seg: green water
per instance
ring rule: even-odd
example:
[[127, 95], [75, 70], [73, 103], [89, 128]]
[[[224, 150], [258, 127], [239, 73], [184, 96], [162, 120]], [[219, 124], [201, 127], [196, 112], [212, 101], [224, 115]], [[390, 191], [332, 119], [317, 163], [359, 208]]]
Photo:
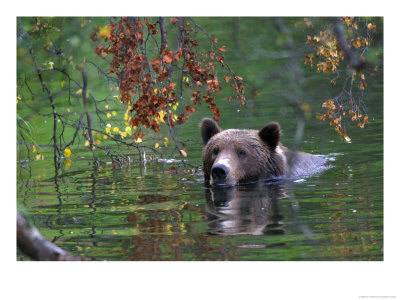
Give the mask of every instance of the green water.
[[[331, 168], [312, 177], [277, 185], [264, 184], [217, 190], [206, 189], [201, 172], [185, 171], [182, 167], [176, 172], [170, 168], [176, 164], [153, 160], [139, 162], [136, 149], [122, 148], [118, 150], [132, 157], [133, 162], [122, 167], [105, 164], [100, 168], [93, 166], [93, 156], [82, 146], [73, 150], [72, 166], [56, 172], [51, 160], [51, 149], [43, 147], [46, 152], [45, 159], [17, 165], [17, 207], [23, 209], [32, 222], [46, 238], [75, 255], [81, 255], [90, 260], [383, 260], [383, 108], [382, 77], [369, 81], [370, 88], [365, 96], [370, 122], [364, 129], [349, 126], [348, 133], [353, 141], [345, 144], [328, 124], [315, 119], [315, 112], [320, 111], [321, 101], [336, 95], [340, 88], [331, 88], [328, 77], [324, 77], [314, 71], [305, 71], [301, 78], [300, 96], [311, 105], [313, 115], [307, 119], [301, 146], [302, 151], [325, 156]], [[294, 110], [289, 104], [291, 97], [287, 89], [290, 81], [281, 70], [287, 65], [287, 58], [267, 58], [263, 55], [234, 60], [236, 52], [232, 54], [232, 67], [240, 70], [251, 85], [246, 86], [248, 97], [246, 106], [242, 107], [220, 100], [221, 114], [221, 128], [246, 128], [259, 129], [272, 120], [279, 122], [282, 129], [282, 143], [288, 147], [292, 144], [297, 122]], [[200, 112], [194, 114], [186, 125], [176, 128], [175, 135], [186, 144], [189, 162], [194, 166], [201, 166], [201, 141], [198, 125], [202, 117], [210, 115], [203, 106]], [[36, 135], [43, 138], [48, 135], [50, 118], [37, 116], [31, 119]], [[169, 153], [171, 148], [162, 147], [163, 137], [168, 135], [166, 130], [151, 139], [160, 143], [162, 152]], [[277, 37], [272, 35], [256, 45], [264, 49], [269, 47], [264, 44]], [[245, 30], [235, 37], [245, 43], [249, 37]], [[236, 45], [235, 39], [226, 38], [228, 46], [243, 48], [243, 44]], [[210, 21], [208, 30], [215, 28], [218, 22]], [[27, 260], [25, 256], [18, 252], [18, 260]], [[251, 19], [244, 19], [240, 25], [244, 27]], [[258, 91], [257, 97], [250, 96], [252, 90]], [[273, 44], [273, 50], [277, 51], [279, 45]], [[146, 157], [152, 157], [149, 150]], [[223, 93], [221, 99], [227, 99]]]
[[[285, 185], [263, 185], [255, 187], [240, 187], [221, 192], [205, 189], [202, 173], [170, 173], [171, 164], [160, 162], [133, 163], [130, 167], [117, 168], [107, 165], [100, 169], [90, 166], [90, 157], [82, 160], [54, 177], [53, 170], [40, 166], [40, 161], [30, 163], [35, 174], [30, 179], [24, 170], [17, 183], [18, 195], [17, 202], [31, 218], [34, 224], [46, 238], [76, 255], [81, 255], [94, 260], [383, 260], [383, 148], [382, 111], [374, 110], [374, 120], [370, 125], [354, 134], [352, 143], [348, 144], [342, 142], [332, 129], [322, 125], [316, 120], [308, 120], [302, 150], [324, 155], [333, 167], [316, 176]], [[188, 156], [194, 164], [200, 164], [201, 144], [197, 126], [193, 126], [186, 134], [192, 137], [197, 136], [197, 143], [193, 142]], [[283, 143], [290, 140], [285, 133], [295, 124], [295, 120], [278, 117], [284, 132]], [[251, 128], [261, 127], [265, 122], [256, 117], [249, 119]], [[223, 203], [213, 200], [213, 193], [220, 193], [216, 197], [228, 203]], [[229, 128], [229, 121], [220, 126]]]

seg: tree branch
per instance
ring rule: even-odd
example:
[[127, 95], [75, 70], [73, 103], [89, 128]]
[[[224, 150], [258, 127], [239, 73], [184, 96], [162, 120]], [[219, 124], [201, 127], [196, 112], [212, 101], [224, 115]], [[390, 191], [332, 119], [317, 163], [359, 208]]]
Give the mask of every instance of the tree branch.
[[336, 35], [338, 43], [345, 56], [349, 61], [351, 67], [358, 71], [362, 71], [366, 66], [366, 65], [365, 61], [361, 60], [352, 50], [345, 37], [344, 28], [344, 27], [341, 21], [341, 18], [337, 17], [334, 22], [334, 31]]
[[161, 53], [167, 48], [168, 44], [167, 36], [167, 32], [165, 24], [165, 17], [159, 17], [159, 21], [161, 34], [161, 42], [160, 53]]
[[58, 115], [56, 111], [52, 93], [51, 92], [44, 81], [43, 77], [41, 73], [41, 69], [38, 66], [37, 60], [32, 47], [29, 48], [29, 53], [31, 54], [37, 74], [39, 78], [41, 84], [44, 90], [46, 90], [50, 103], [51, 109], [52, 107], [53, 119], [53, 133], [52, 140], [53, 138], [54, 157], [54, 161], [56, 167], [57, 165], [57, 156], [58, 158], [57, 152], [59, 155], [59, 151], [57, 143], [57, 115]]

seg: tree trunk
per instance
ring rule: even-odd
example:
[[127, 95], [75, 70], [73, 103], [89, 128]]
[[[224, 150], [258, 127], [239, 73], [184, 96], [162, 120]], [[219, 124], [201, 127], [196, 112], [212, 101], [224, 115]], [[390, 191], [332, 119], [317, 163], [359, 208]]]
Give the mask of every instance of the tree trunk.
[[47, 240], [41, 235], [37, 229], [30, 224], [25, 216], [21, 213], [17, 211], [17, 246], [23, 253], [29, 257], [34, 260], [45, 261], [71, 261], [84, 260], [84, 257], [77, 257], [72, 255], [66, 251], [56, 246]]

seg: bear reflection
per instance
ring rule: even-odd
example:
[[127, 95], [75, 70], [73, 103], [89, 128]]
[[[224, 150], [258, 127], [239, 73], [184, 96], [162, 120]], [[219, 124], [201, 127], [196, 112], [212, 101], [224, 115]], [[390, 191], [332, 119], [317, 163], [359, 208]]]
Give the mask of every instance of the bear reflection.
[[280, 199], [287, 197], [283, 185], [270, 184], [270, 185], [258, 183], [256, 184], [218, 188], [212, 188], [206, 189], [206, 208], [208, 224], [208, 233], [214, 235], [231, 235], [240, 234], [263, 235], [275, 235], [284, 234], [282, 221], [284, 217], [280, 213]]

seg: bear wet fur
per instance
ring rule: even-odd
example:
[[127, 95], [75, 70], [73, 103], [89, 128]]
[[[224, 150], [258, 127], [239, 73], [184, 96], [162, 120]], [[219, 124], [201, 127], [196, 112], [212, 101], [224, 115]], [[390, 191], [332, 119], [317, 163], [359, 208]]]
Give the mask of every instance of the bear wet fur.
[[302, 152], [289, 150], [280, 143], [280, 139], [281, 133], [279, 124], [274, 122], [268, 124], [260, 130], [244, 130], [234, 129], [222, 130], [213, 119], [206, 118], [201, 121], [201, 134], [204, 146], [203, 149], [203, 171], [206, 182], [215, 185], [234, 185], [242, 183], [285, 177], [296, 177], [307, 176], [319, 171], [326, 162], [323, 158], [310, 154]]

